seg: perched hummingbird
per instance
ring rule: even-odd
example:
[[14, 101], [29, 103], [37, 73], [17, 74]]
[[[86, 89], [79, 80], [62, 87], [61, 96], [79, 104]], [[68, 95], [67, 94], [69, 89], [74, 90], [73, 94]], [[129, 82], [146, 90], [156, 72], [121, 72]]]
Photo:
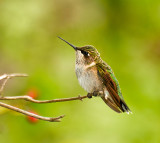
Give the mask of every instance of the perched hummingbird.
[[89, 93], [87, 95], [89, 99], [93, 96], [100, 96], [103, 100], [110, 108], [119, 113], [123, 112], [127, 112], [127, 113], [131, 112], [129, 108], [125, 102], [121, 92], [119, 84], [110, 66], [104, 62], [101, 58], [99, 53], [95, 47], [89, 45], [81, 47], [76, 47], [60, 37], [57, 38], [59, 38], [71, 46], [76, 52], [76, 62], [75, 67], [76, 75], [81, 86]]

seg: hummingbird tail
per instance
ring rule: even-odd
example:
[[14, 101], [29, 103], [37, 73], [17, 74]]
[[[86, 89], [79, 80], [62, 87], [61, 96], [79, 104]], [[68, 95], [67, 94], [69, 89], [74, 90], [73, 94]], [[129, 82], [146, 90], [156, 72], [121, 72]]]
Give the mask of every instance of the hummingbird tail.
[[132, 113], [131, 111], [123, 99], [119, 96], [117, 92], [115, 92], [111, 86], [110, 87], [109, 85], [107, 90], [105, 90], [105, 98], [104, 96], [105, 100], [109, 100], [109, 98], [111, 102], [118, 110], [119, 108], [120, 112], [126, 112], [127, 114]]
[[121, 111], [128, 113], [126, 114], [133, 113], [131, 111], [125, 102], [126, 101], [120, 100], [120, 104], [123, 110]]
[[119, 106], [116, 106], [113, 102], [113, 101], [108, 98], [107, 99], [103, 96], [101, 96], [101, 97], [106, 104], [113, 110], [118, 113], [121, 113], [121, 110], [117, 107]]

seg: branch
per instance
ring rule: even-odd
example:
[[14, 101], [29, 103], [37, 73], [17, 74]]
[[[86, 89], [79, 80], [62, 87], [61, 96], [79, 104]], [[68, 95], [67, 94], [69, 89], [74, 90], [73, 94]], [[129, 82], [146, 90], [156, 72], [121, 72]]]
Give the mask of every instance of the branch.
[[12, 78], [13, 77], [27, 77], [29, 75], [25, 74], [18, 73], [15, 73], [11, 74], [4, 74], [0, 76], [0, 80], [6, 79], [8, 77]]
[[81, 100], [81, 101], [85, 98], [87, 98], [87, 96], [80, 96], [80, 95], [77, 97], [65, 98], [59, 99], [45, 100], [37, 100], [32, 98], [32, 97], [25, 95], [23, 96], [16, 96], [10, 97], [12, 96], [8, 97], [0, 97], [0, 100], [12, 100], [23, 99], [27, 101], [29, 101], [35, 103], [46, 103], [61, 102], [70, 101], [77, 100]]
[[0, 80], [4, 80], [0, 89], [0, 95], [2, 95], [2, 93], [6, 84], [8, 80], [14, 77], [25, 77], [29, 75], [25, 74], [21, 74], [15, 73], [13, 74], [5, 74], [1, 76], [0, 75]]
[[[21, 99], [35, 103], [46, 103], [61, 102], [68, 101], [79, 100], [83, 101], [81, 100], [88, 97], [86, 96], [82, 96], [67, 98], [58, 99], [46, 100], [36, 100], [29, 96], [25, 95], [23, 96], [16, 96], [8, 97], [0, 96], [0, 100], [16, 100]], [[60, 122], [61, 118], [65, 117], [63, 116], [65, 115], [62, 115], [58, 117], [46, 117], [40, 116], [36, 114], [23, 110], [17, 107], [6, 104], [7, 103], [0, 102], [0, 106], [1, 106], [20, 113], [28, 116], [31, 116], [38, 119], [46, 121], [55, 122]], [[8, 80], [14, 77], [25, 77], [29, 75], [23, 74], [5, 74], [1, 76], [0, 77], [0, 81], [3, 80], [4, 80], [0, 89], [0, 95], [2, 95], [2, 93], [6, 84]]]
[[64, 117], [64, 115], [62, 115], [58, 117], [53, 118], [51, 117], [46, 117], [40, 116], [35, 114], [21, 109], [7, 104], [0, 102], [0, 106], [5, 107], [3, 108], [8, 108], [9, 109], [23, 114], [29, 116], [31, 116], [38, 119], [46, 121], [55, 122], [60, 122], [60, 119]]

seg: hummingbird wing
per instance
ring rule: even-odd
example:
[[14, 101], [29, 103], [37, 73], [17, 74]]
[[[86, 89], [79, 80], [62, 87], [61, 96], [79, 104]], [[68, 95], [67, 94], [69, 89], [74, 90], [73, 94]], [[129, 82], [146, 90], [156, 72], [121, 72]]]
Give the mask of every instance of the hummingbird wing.
[[111, 98], [112, 99], [103, 97], [102, 98], [107, 105], [115, 111], [118, 112], [125, 112], [129, 113], [130, 111], [129, 107], [127, 105], [124, 100], [123, 96], [122, 96], [118, 81], [115, 76], [112, 70], [109, 65], [108, 65], [104, 62], [100, 63], [97, 63], [97, 67], [98, 73], [102, 80]]

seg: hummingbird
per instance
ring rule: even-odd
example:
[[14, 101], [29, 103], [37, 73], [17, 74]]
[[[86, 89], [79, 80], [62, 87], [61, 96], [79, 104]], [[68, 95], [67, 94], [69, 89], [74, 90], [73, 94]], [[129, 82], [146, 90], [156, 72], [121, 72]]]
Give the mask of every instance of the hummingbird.
[[127, 114], [132, 113], [131, 111], [125, 102], [123, 97], [121, 91], [118, 80], [116, 78], [110, 66], [105, 62], [101, 59], [100, 54], [94, 46], [88, 45], [81, 47], [77, 47], [71, 44], [62, 38], [58, 36], [58, 38], [59, 38], [71, 46], [75, 50], [76, 54], [75, 72], [79, 82], [82, 88], [88, 92], [87, 96], [88, 98], [92, 98], [92, 96], [100, 96], [105, 103], [113, 110], [118, 113], [126, 112]]

